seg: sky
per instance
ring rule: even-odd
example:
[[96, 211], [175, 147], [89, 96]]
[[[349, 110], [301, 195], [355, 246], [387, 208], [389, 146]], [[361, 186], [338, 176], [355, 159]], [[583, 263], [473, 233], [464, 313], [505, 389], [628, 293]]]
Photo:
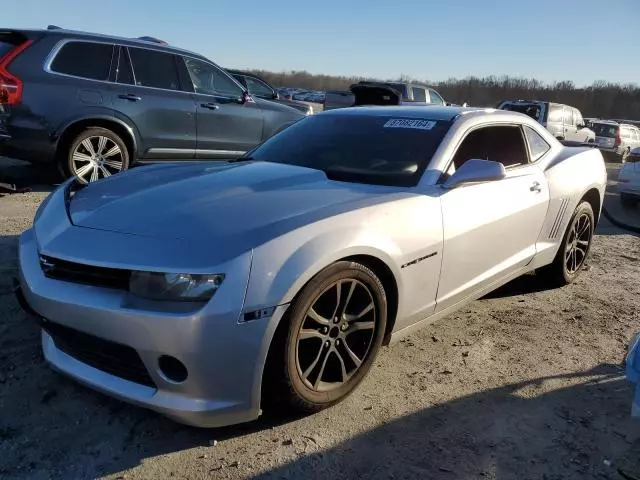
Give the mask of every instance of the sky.
[[602, 80], [624, 83], [640, 83], [640, 60], [637, 54], [637, 26], [640, 19], [640, 0], [407, 0], [399, 2], [375, 0], [324, 0], [317, 2], [285, 0], [178, 0], [21, 0], [2, 10], [0, 28], [45, 28], [50, 24], [68, 28], [129, 37], [148, 35], [160, 38], [175, 46], [197, 52], [226, 68], [253, 68], [273, 71], [304, 70], [314, 73], [393, 79], [403, 75], [419, 80], [437, 81], [453, 77], [500, 75], [522, 76], [548, 82], [570, 80], [579, 86]]

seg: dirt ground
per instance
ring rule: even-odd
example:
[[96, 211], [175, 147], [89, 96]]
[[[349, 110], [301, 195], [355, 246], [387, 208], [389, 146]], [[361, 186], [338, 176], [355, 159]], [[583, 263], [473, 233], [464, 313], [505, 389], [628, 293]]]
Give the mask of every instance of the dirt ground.
[[57, 479], [103, 478], [116, 479], [284, 478], [451, 479], [617, 479], [616, 465], [640, 461], [640, 421], [629, 419], [632, 388], [623, 378], [622, 362], [632, 335], [640, 329], [640, 239], [601, 220], [587, 269], [576, 283], [561, 289], [547, 290], [532, 277], [519, 279], [484, 299], [382, 351], [373, 370], [358, 390], [342, 404], [313, 416], [294, 419], [271, 414], [251, 424], [213, 430], [186, 428], [158, 415], [95, 393], [51, 371], [42, 360], [38, 329], [23, 315], [11, 292], [11, 279], [16, 273], [16, 237], [27, 228], [47, 189], [35, 187], [36, 192], [0, 198], [0, 478]]

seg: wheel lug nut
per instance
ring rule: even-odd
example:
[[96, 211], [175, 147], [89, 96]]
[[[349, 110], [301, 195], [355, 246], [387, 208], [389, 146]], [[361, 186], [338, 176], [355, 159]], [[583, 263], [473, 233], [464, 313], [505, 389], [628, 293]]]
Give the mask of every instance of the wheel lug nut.
[[339, 339], [336, 339], [335, 344], [338, 345], [339, 345], [340, 341]]
[[330, 346], [330, 342], [328, 341], [325, 342], [325, 347], [329, 348], [328, 347]]

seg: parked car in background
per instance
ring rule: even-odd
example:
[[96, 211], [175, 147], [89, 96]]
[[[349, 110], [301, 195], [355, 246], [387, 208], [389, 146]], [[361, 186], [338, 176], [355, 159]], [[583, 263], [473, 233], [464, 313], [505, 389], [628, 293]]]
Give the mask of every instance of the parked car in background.
[[625, 164], [620, 171], [618, 179], [618, 188], [620, 195], [620, 199], [624, 206], [635, 207], [640, 203], [640, 148], [634, 148], [628, 156]]
[[151, 184], [143, 171], [132, 171], [80, 188], [73, 182], [65, 182], [40, 206], [32, 226], [20, 236], [18, 300], [41, 327], [44, 358], [60, 371], [93, 388], [192, 425], [214, 427], [254, 420], [269, 406], [311, 413], [338, 403], [354, 391], [374, 364], [381, 347], [447, 315], [531, 270], [549, 287], [570, 284], [582, 275], [601, 210], [607, 171], [598, 149], [563, 147], [548, 131], [528, 117], [501, 110], [394, 106], [338, 109], [309, 116], [258, 146], [248, 157], [221, 165], [160, 165], [147, 167], [158, 184]]
[[527, 115], [537, 121], [550, 131], [558, 140], [565, 140], [573, 142], [582, 142], [586, 143], [595, 141], [595, 134], [587, 125], [580, 111], [576, 108], [567, 105], [545, 101], [531, 100], [504, 100], [498, 103], [497, 108], [507, 110], [519, 112]]
[[254, 98], [260, 98], [277, 102], [286, 105], [302, 112], [306, 115], [313, 114], [313, 110], [311, 106], [304, 103], [282, 98], [278, 91], [265, 80], [257, 75], [242, 71], [237, 70], [227, 69], [230, 74], [245, 87]]
[[640, 128], [629, 124], [624, 124], [613, 121], [603, 120], [597, 120], [592, 123], [592, 128], [596, 135], [595, 140], [596, 144], [600, 149], [607, 160], [624, 163], [632, 150], [640, 146]]
[[355, 98], [352, 92], [348, 91], [330, 90], [325, 93], [325, 99], [323, 103], [323, 110], [325, 111], [334, 109], [339, 108], [344, 108], [349, 107], [354, 105]]
[[399, 82], [384, 82], [362, 81], [350, 86], [350, 91], [344, 93], [332, 91], [325, 96], [324, 109], [329, 110], [348, 106], [371, 105], [428, 105], [443, 106], [448, 105], [439, 93], [433, 89], [422, 85]]
[[304, 117], [304, 113], [287, 106], [253, 97], [229, 74], [203, 56], [154, 41], [110, 36], [66, 30], [57, 27], [46, 30], [0, 30], [0, 154], [42, 164], [57, 165], [64, 176], [74, 176], [84, 183], [107, 177], [127, 169], [136, 163], [172, 160], [217, 159], [238, 157], [278, 131]]

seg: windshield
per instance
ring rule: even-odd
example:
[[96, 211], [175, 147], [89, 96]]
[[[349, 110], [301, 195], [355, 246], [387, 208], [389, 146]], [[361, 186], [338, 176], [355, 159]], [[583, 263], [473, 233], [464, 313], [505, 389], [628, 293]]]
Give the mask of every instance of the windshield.
[[591, 128], [594, 132], [596, 136], [601, 137], [614, 138], [618, 129], [617, 125], [598, 123], [593, 123]]
[[506, 110], [517, 112], [525, 114], [538, 121], [540, 120], [541, 108], [538, 104], [511, 104], [507, 103], [500, 108]]
[[450, 126], [450, 121], [434, 121], [427, 118], [423, 119], [349, 114], [345, 115], [320, 115], [305, 118], [265, 142], [249, 154], [254, 160], [295, 165], [321, 170], [334, 180], [395, 186], [415, 186]]

